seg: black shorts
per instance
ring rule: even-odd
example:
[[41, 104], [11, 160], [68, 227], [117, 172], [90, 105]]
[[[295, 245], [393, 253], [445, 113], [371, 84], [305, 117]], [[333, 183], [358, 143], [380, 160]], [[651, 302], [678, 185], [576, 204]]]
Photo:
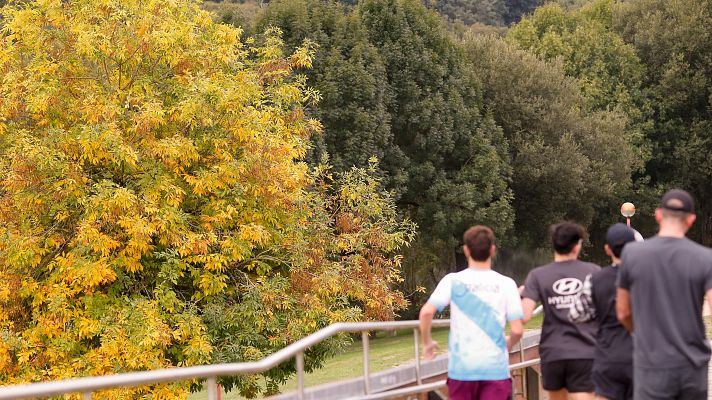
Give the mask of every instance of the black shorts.
[[654, 400], [665, 399], [694, 400], [706, 400], [708, 387], [708, 372], [707, 365], [700, 367], [695, 367], [691, 366], [662, 369], [654, 369], [634, 368], [634, 378], [635, 382], [634, 397], [637, 400]]
[[595, 393], [599, 396], [611, 400], [628, 400], [633, 399], [633, 368], [632, 363], [595, 363], [593, 367], [592, 378], [595, 389]]
[[569, 393], [590, 392], [594, 392], [594, 387], [591, 375], [592, 373], [593, 359], [573, 359], [571, 360], [560, 360], [541, 363], [541, 369], [543, 381], [543, 388], [548, 391], [556, 391], [562, 389], [566, 389]]

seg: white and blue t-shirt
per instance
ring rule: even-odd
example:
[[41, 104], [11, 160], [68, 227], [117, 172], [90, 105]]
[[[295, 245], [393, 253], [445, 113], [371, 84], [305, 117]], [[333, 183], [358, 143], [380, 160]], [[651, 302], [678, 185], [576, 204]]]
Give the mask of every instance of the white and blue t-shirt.
[[504, 329], [506, 321], [522, 319], [523, 315], [519, 293], [516, 284], [512, 279], [492, 270], [468, 268], [460, 272], [448, 274], [441, 280], [428, 301], [440, 311], [450, 304], [451, 323], [448, 348], [449, 354], [448, 377], [452, 379], [466, 381], [499, 380], [510, 378], [509, 366]]

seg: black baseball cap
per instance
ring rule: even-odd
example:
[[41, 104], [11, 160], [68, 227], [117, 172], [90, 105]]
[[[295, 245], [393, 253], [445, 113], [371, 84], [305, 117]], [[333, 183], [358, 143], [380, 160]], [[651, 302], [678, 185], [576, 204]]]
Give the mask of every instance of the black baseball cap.
[[625, 224], [621, 223], [616, 223], [609, 228], [607, 232], [606, 239], [606, 243], [612, 248], [621, 247], [625, 244], [636, 240], [635, 235], [635, 231], [629, 227]]
[[662, 196], [660, 208], [668, 210], [689, 213], [694, 213], [694, 201], [691, 195], [686, 191], [679, 189], [674, 189], [667, 192]]

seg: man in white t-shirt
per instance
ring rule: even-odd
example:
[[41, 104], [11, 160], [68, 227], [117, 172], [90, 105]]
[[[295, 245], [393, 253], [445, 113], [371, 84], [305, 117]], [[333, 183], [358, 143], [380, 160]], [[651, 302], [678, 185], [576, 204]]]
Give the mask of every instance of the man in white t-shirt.
[[[433, 358], [437, 343], [431, 339], [431, 324], [434, 314], [450, 304], [451, 324], [449, 338], [448, 389], [451, 400], [504, 400], [510, 398], [512, 386], [509, 372], [508, 351], [520, 340], [523, 331], [521, 302], [517, 286], [513, 280], [492, 270], [492, 257], [496, 251], [494, 234], [490, 228], [483, 226], [474, 226], [464, 233], [464, 253], [468, 262], [468, 268], [460, 272], [449, 274], [442, 279], [420, 313], [420, 329], [423, 339], [426, 359]], [[507, 320], [510, 326], [510, 336], [506, 339], [504, 330]]]

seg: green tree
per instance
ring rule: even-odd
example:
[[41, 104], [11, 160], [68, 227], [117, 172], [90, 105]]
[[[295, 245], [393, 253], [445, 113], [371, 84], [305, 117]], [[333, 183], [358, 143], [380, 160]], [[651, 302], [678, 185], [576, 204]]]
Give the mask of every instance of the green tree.
[[252, 30], [257, 16], [261, 9], [260, 3], [256, 0], [252, 1], [249, 0], [244, 2], [212, 1], [206, 1], [202, 3], [201, 8], [211, 13], [215, 21], [221, 23], [234, 25], [242, 30], [242, 39], [245, 39], [253, 34]]
[[632, 184], [628, 186], [618, 186], [615, 193], [599, 203], [599, 208], [590, 227], [594, 236], [602, 238], [609, 223], [620, 220], [618, 210], [621, 202], [625, 200], [635, 201], [641, 210], [650, 210], [655, 202], [656, 191], [650, 184], [650, 178], [644, 168], [645, 162], [651, 155], [651, 147], [646, 133], [651, 125], [652, 114], [642, 88], [645, 68], [635, 51], [613, 28], [614, 4], [612, 0], [595, 0], [581, 7], [566, 11], [559, 4], [551, 3], [537, 9], [533, 15], [525, 18], [510, 30], [507, 39], [518, 47], [533, 53], [543, 60], [560, 61], [567, 76], [575, 78], [579, 89], [586, 101], [581, 106], [593, 112], [614, 112], [625, 116], [624, 126], [620, 130], [619, 135], [624, 136], [629, 146], [635, 153], [636, 160], [632, 172]]
[[419, 284], [433, 284], [444, 270], [454, 267], [460, 236], [467, 227], [477, 222], [491, 225], [503, 236], [512, 226], [511, 192], [508, 187], [510, 169], [507, 163], [507, 144], [491, 115], [484, 113], [480, 86], [462, 51], [449, 35], [440, 17], [416, 0], [370, 0], [360, 3], [353, 11], [333, 1], [301, 0], [272, 2], [258, 23], [258, 30], [273, 25], [285, 31], [285, 40], [293, 49], [307, 38], [317, 43], [313, 70], [308, 72], [309, 82], [324, 96], [319, 106], [310, 111], [324, 123], [324, 134], [315, 140], [314, 161], [328, 153], [336, 170], [345, 171], [354, 165], [361, 166], [374, 154], [381, 159], [379, 174], [387, 188], [396, 194], [399, 209], [419, 225], [419, 237], [407, 252], [404, 262], [407, 292], [413, 292]]
[[467, 25], [471, 25], [477, 23], [491, 25], [503, 25], [505, 16], [507, 12], [505, 1], [501, 0], [434, 0], [434, 7], [439, 13], [453, 20], [460, 21]]
[[423, 237], [457, 237], [468, 224], [478, 220], [492, 224], [502, 233], [512, 224], [507, 185], [509, 170], [503, 159], [507, 156], [506, 145], [491, 118], [483, 114], [478, 82], [465, 62], [463, 53], [449, 36], [438, 16], [414, 0], [363, 1], [351, 14], [333, 2], [307, 1], [272, 2], [260, 26], [276, 25], [285, 32], [285, 40], [294, 47], [308, 37], [318, 43], [311, 82], [325, 97], [315, 111], [324, 122], [323, 146], [339, 169], [361, 164], [374, 154], [382, 158], [381, 166], [386, 177], [387, 186], [399, 194], [398, 204], [410, 213], [418, 224]]
[[[257, 30], [264, 30], [271, 26], [277, 26], [285, 32], [285, 40], [290, 50], [298, 48], [307, 39], [316, 43], [315, 60], [313, 68], [306, 72], [310, 84], [319, 90], [321, 97], [319, 106], [311, 110], [312, 114], [321, 121], [325, 128], [324, 134], [313, 137], [314, 147], [309, 158], [312, 164], [320, 163], [323, 154], [328, 154], [330, 164], [338, 171], [347, 171], [353, 166], [366, 166], [372, 156], [383, 160], [402, 159], [400, 151], [393, 141], [390, 124], [388, 83], [383, 62], [378, 49], [369, 42], [366, 30], [357, 15], [335, 1], [327, 2], [315, 0], [274, 1], [261, 16], [257, 24]], [[403, 180], [401, 176], [391, 176], [389, 182]]]
[[613, 10], [613, 0], [597, 0], [579, 9], [572, 11], [565, 11], [558, 3], [550, 3], [537, 9], [533, 15], [525, 18], [511, 29], [507, 38], [519, 47], [532, 52], [545, 60], [562, 59], [566, 75], [577, 78], [582, 92], [588, 100], [588, 107], [599, 110], [612, 109], [619, 107], [634, 117], [638, 117], [639, 111], [640, 90], [644, 69], [632, 46], [626, 44], [620, 36], [612, 30]]
[[[406, 301], [393, 287], [400, 280], [398, 251], [413, 237], [413, 224], [397, 218], [394, 201], [374, 176], [375, 164], [333, 175], [321, 166], [311, 173], [304, 161], [311, 135], [322, 128], [305, 114], [318, 96], [294, 70], [311, 66], [312, 52], [309, 43], [286, 56], [278, 30], [269, 30], [253, 48], [240, 41], [241, 30], [212, 22], [210, 15], [188, 0], [129, 0], [120, 2], [66, 1], [34, 1], [5, 9], [0, 45], [0, 280], [0, 378], [5, 384], [225, 361], [247, 361], [263, 357], [317, 329], [337, 321], [392, 318]], [[127, 390], [109, 395], [136, 398], [149, 392], [158, 397], [185, 396], [188, 382]], [[309, 351], [307, 363], [310, 369], [347, 340], [342, 336]], [[223, 381], [251, 397], [262, 389], [255, 376]], [[273, 392], [295, 367], [287, 364], [265, 374], [268, 392]]]
[[615, 111], [588, 111], [577, 80], [566, 76], [562, 63], [544, 61], [501, 40], [491, 37], [476, 36], [465, 42], [469, 58], [482, 79], [485, 101], [508, 140], [513, 173], [512, 188], [514, 192], [515, 230], [523, 245], [536, 248], [547, 242], [546, 230], [550, 224], [563, 219], [572, 219], [589, 226], [593, 220], [598, 206], [629, 186], [631, 174], [638, 166], [639, 161], [633, 150], [633, 138], [625, 134], [626, 115]]
[[652, 144], [652, 158], [646, 168], [652, 179], [653, 184], [668, 188], [675, 186], [683, 187], [693, 192], [698, 200], [701, 214], [697, 224], [697, 234], [704, 243], [712, 245], [712, 188], [709, 184], [712, 174], [712, 164], [708, 156], [712, 148], [712, 41], [709, 29], [712, 24], [712, 3], [708, 0], [678, 0], [670, 1], [636, 0], [619, 4], [614, 17], [615, 30], [633, 47], [645, 66], [644, 89], [652, 110], [652, 125], [646, 132]]
[[504, 17], [505, 23], [510, 24], [519, 22], [522, 17], [534, 11], [538, 7], [544, 4], [544, 0], [505, 0], [505, 5], [507, 12]]
[[405, 156], [404, 163], [397, 160], [383, 160], [391, 176], [396, 172], [405, 171], [408, 180], [398, 202], [408, 209], [418, 223], [424, 236], [430, 238], [457, 237], [469, 225], [476, 221], [490, 224], [502, 233], [510, 227], [512, 216], [509, 206], [510, 194], [507, 187], [510, 171], [507, 165], [507, 146], [499, 129], [489, 115], [483, 113], [481, 90], [474, 74], [465, 61], [463, 52], [449, 36], [436, 14], [427, 10], [416, 0], [366, 0], [356, 9], [367, 30], [370, 42], [378, 48], [384, 61], [392, 101], [389, 110], [394, 141]]
[[[459, 21], [467, 25], [480, 24], [495, 26], [504, 26], [519, 22], [522, 17], [532, 12], [538, 7], [544, 4], [544, 0], [429, 0], [424, 2], [443, 15], [452, 20]], [[558, 0], [562, 2], [566, 0]]]

